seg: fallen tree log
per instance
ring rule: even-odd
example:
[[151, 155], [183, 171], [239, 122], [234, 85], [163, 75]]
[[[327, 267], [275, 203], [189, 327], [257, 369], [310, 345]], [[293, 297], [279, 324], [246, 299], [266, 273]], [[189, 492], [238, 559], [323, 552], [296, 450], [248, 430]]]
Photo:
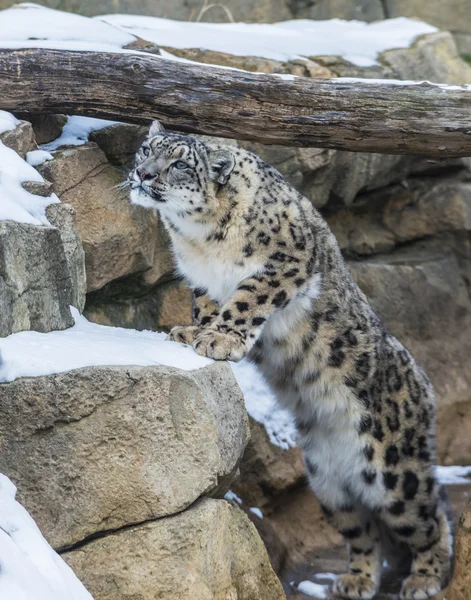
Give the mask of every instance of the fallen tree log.
[[260, 74], [168, 60], [144, 54], [86, 52], [36, 48], [34, 49], [0, 49], [0, 108], [11, 112], [76, 114], [144, 124], [155, 117], [174, 130], [282, 145], [331, 148], [340, 150], [397, 154], [413, 154], [436, 158], [471, 156], [471, 90], [454, 86], [445, 87], [429, 84], [402, 84], [361, 80], [324, 80]]

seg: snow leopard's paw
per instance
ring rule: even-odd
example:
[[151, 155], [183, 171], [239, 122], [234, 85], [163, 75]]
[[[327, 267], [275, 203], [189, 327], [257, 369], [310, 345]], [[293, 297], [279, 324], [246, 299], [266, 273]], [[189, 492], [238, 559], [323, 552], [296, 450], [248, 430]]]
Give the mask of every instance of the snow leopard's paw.
[[200, 327], [194, 326], [177, 326], [172, 328], [168, 336], [168, 341], [174, 341], [179, 342], [185, 344], [192, 345], [196, 337], [202, 330]]
[[347, 574], [343, 574], [338, 576], [333, 585], [333, 592], [335, 595], [348, 600], [371, 600], [377, 592], [378, 586], [376, 582], [375, 582], [364, 574], [356, 574], [351, 573]]
[[439, 578], [432, 575], [422, 575], [413, 573], [403, 582], [400, 595], [401, 600], [427, 600], [433, 597], [441, 591], [441, 584]]
[[237, 334], [221, 332], [214, 329], [205, 329], [198, 334], [193, 344], [194, 350], [199, 354], [217, 360], [225, 360], [240, 361], [248, 352], [244, 339]]

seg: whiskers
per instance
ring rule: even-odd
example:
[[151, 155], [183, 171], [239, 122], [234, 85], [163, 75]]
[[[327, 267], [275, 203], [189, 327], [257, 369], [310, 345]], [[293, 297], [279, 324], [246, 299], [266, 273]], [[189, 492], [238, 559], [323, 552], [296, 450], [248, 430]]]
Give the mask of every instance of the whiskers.
[[131, 186], [131, 181], [128, 179], [126, 179], [126, 180], [108, 189], [107, 191], [114, 190], [120, 190], [128, 188]]

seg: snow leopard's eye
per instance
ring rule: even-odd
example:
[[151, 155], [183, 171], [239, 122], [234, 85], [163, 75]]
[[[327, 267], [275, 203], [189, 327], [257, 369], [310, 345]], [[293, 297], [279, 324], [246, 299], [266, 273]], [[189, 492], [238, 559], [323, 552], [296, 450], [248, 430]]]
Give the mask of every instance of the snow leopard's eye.
[[184, 169], [188, 168], [188, 164], [186, 162], [179, 160], [174, 163], [173, 162], [173, 167], [175, 167], [177, 169]]
[[142, 154], [146, 157], [148, 157], [150, 153], [150, 147], [146, 146], [143, 146], [141, 149]]

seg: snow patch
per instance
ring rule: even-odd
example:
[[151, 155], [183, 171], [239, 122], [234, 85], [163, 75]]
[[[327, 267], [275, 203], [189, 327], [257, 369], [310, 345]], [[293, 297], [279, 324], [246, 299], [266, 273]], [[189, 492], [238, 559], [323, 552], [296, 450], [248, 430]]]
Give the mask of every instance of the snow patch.
[[435, 473], [440, 484], [445, 485], [456, 485], [471, 484], [471, 474], [471, 466], [435, 466]]
[[224, 498], [229, 501], [234, 501], [238, 503], [240, 506], [243, 503], [240, 497], [239, 497], [231, 490], [227, 490], [229, 491], [225, 494]]
[[69, 116], [60, 136], [52, 141], [42, 145], [41, 148], [46, 151], [55, 151], [59, 146], [72, 145], [76, 146], [85, 144], [88, 140], [89, 135], [93, 131], [99, 130], [111, 125], [117, 124], [119, 122], [107, 120], [80, 116]]
[[370, 23], [337, 19], [318, 21], [303, 19], [293, 20], [272, 24], [240, 23], [226, 23], [222, 24], [185, 22], [153, 17], [119, 14], [97, 16], [94, 20], [100, 20], [119, 27], [124, 31], [160, 45], [181, 49], [188, 48], [202, 48], [240, 56], [257, 56], [280, 61], [286, 61], [310, 56], [329, 55], [339, 56], [359, 66], [367, 67], [377, 64], [377, 59], [380, 53], [391, 48], [408, 48], [419, 35], [437, 32], [436, 28], [420, 21], [402, 17]]
[[52, 549], [42, 535], [35, 522], [24, 508], [15, 500], [16, 488], [5, 475], [0, 474], [0, 563], [1, 567], [0, 586], [0, 598], [10, 600], [92, 600], [92, 596], [86, 590], [69, 567]]
[[314, 579], [335, 581], [337, 579], [338, 575], [333, 573], [327, 572], [320, 572], [322, 573], [317, 573], [314, 575]]
[[43, 150], [35, 150], [26, 153], [26, 161], [29, 165], [34, 167], [39, 165], [45, 162], [53, 159], [52, 154]]
[[[45, 181], [40, 174], [14, 151], [6, 146], [0, 140], [0, 220], [10, 220], [38, 225], [50, 225], [46, 217], [45, 210], [48, 205], [60, 202], [54, 193], [47, 198], [29, 193], [20, 184], [27, 181], [41, 182]], [[15, 128], [18, 122], [13, 116], [3, 112], [0, 115], [0, 128], [11, 125]]]
[[311, 581], [306, 580], [299, 583], [297, 590], [302, 593], [311, 597], [317, 598], [322, 600], [326, 598], [328, 593], [329, 586], [322, 585], [311, 582]]
[[100, 20], [92, 19], [71, 13], [55, 10], [31, 3], [23, 3], [0, 12], [0, 47], [44, 47], [77, 50], [87, 50], [116, 51], [136, 40], [135, 36]]
[[12, 114], [2, 110], [0, 110], [0, 135], [7, 131], [15, 129], [21, 122], [12, 115]]
[[87, 321], [75, 308], [71, 307], [71, 312], [75, 320], [75, 325], [67, 330], [42, 333], [31, 331], [20, 332], [0, 339], [0, 354], [3, 360], [0, 366], [0, 382], [9, 382], [21, 377], [29, 377], [49, 375], [92, 366], [127, 366], [131, 365], [144, 366], [161, 365], [188, 370], [198, 369], [212, 363], [213, 360], [197, 355], [191, 347], [174, 342], [166, 341], [167, 334], [98, 325]]
[[259, 508], [255, 507], [252, 507], [248, 510], [251, 510], [249, 511], [258, 517], [258, 518], [262, 520], [263, 518], [263, 514], [261, 510]]
[[271, 391], [262, 375], [254, 365], [247, 360], [236, 363], [230, 363], [234, 374], [243, 393], [247, 411], [252, 418], [264, 426], [272, 443], [285, 449], [296, 446], [296, 439], [297, 433], [293, 418], [290, 412], [280, 407], [275, 396]]

